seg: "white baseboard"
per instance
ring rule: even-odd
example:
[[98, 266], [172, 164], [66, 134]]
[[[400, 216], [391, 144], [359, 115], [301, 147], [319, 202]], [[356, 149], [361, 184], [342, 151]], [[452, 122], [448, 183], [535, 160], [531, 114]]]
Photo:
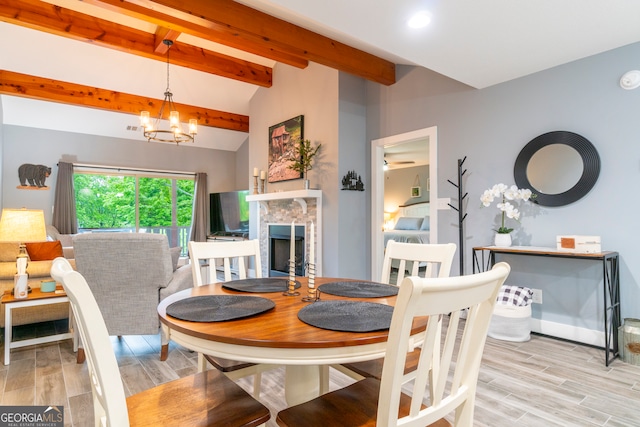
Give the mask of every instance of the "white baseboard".
[[[594, 330], [558, 323], [532, 318], [531, 321], [532, 332], [533, 332], [578, 342], [603, 348], [605, 347], [605, 336], [603, 331]], [[614, 343], [610, 343], [612, 347]]]

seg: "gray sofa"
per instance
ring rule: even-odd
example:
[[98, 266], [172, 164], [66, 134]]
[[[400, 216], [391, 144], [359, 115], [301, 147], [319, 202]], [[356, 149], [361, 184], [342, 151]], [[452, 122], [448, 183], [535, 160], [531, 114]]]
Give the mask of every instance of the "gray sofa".
[[[99, 305], [110, 335], [147, 335], [158, 334], [160, 325], [156, 307], [162, 299], [176, 292], [193, 287], [192, 274], [190, 264], [177, 268], [178, 256], [171, 257], [179, 252], [170, 250], [166, 235], [137, 233], [90, 233], [76, 235], [73, 240], [76, 268], [86, 279]], [[166, 358], [168, 347], [168, 339], [163, 335], [162, 344], [161, 361]]]

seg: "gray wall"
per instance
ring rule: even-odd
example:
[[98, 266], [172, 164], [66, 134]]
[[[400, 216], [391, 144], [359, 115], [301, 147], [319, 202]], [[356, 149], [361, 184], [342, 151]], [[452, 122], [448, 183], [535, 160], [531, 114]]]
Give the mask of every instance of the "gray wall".
[[[57, 161], [62, 160], [77, 163], [95, 164], [191, 172], [206, 172], [208, 176], [208, 192], [233, 190], [237, 188], [235, 181], [236, 156], [234, 152], [194, 148], [169, 144], [152, 143], [23, 127], [10, 125], [3, 125], [2, 158], [2, 185], [3, 191], [2, 206], [6, 208], [24, 207], [44, 210], [47, 222], [51, 221], [52, 210], [57, 174]], [[17, 170], [22, 163], [41, 164], [52, 167], [52, 175], [47, 179], [46, 183], [50, 190], [20, 190], [16, 188], [19, 183]]]
[[[497, 183], [514, 184], [513, 167], [519, 151], [533, 138], [548, 131], [563, 130], [575, 132], [590, 140], [599, 152], [602, 164], [600, 176], [593, 190], [583, 199], [564, 207], [531, 207], [517, 225], [513, 240], [519, 245], [554, 246], [557, 234], [601, 235], [603, 250], [619, 251], [621, 258], [621, 296], [623, 317], [640, 317], [640, 259], [633, 236], [638, 228], [636, 216], [640, 203], [633, 193], [633, 185], [638, 182], [640, 121], [640, 90], [626, 91], [617, 86], [620, 76], [628, 70], [637, 69], [640, 56], [640, 44], [634, 44], [481, 90], [475, 90], [424, 69], [405, 66], [398, 67], [398, 82], [389, 88], [368, 82], [369, 105], [367, 121], [368, 139], [374, 139], [432, 126], [438, 126], [438, 197], [457, 197], [456, 190], [446, 179], [457, 180], [457, 160], [467, 155], [464, 188], [468, 193], [466, 229], [466, 269], [471, 272], [471, 247], [492, 244], [493, 226], [498, 212], [495, 207], [481, 209], [479, 199], [484, 190]], [[512, 264], [511, 283], [543, 289], [543, 306], [534, 305], [534, 317], [594, 329], [601, 329], [601, 320], [597, 313], [602, 297], [598, 279], [601, 275], [600, 266], [584, 261], [534, 259], [530, 257], [511, 257], [507, 260]], [[440, 211], [438, 232], [440, 242], [458, 242], [457, 216], [454, 210]]]
[[248, 136], [246, 140], [235, 153], [236, 157], [235, 170], [236, 170], [235, 177], [236, 188], [232, 190], [244, 190], [248, 189], [253, 191], [253, 182], [251, 182], [251, 186], [248, 185], [247, 180], [247, 172], [249, 169], [249, 150], [250, 148], [249, 139]]
[[338, 219], [340, 240], [336, 250], [338, 266], [337, 277], [357, 278], [361, 279], [367, 276], [371, 269], [370, 255], [371, 237], [370, 230], [367, 226], [367, 220], [370, 203], [370, 180], [366, 177], [370, 176], [370, 150], [369, 143], [366, 137], [366, 84], [364, 80], [341, 72], [339, 78], [339, 115], [338, 120], [339, 138], [338, 173], [335, 181], [331, 184], [336, 188], [342, 188], [342, 178], [350, 171], [354, 171], [361, 176], [365, 187], [365, 191], [359, 191], [339, 190], [339, 212]]
[[[250, 183], [253, 166], [266, 171], [268, 167], [268, 127], [299, 115], [304, 115], [304, 138], [322, 146], [318, 160], [309, 174], [310, 187], [322, 189], [323, 203], [323, 222], [322, 226], [323, 258], [322, 270], [324, 275], [339, 276], [339, 266], [338, 251], [331, 248], [338, 248], [342, 239], [339, 232], [338, 167], [338, 71], [314, 63], [310, 63], [303, 71], [280, 63], [274, 67], [274, 74], [277, 78], [271, 88], [260, 88], [251, 100], [250, 109], [251, 124], [250, 133], [249, 167], [246, 173], [246, 178]], [[299, 190], [303, 188], [303, 180], [291, 180], [267, 184], [267, 192]], [[256, 217], [256, 203], [251, 203], [251, 219]], [[256, 236], [256, 224], [251, 222], [250, 236]]]

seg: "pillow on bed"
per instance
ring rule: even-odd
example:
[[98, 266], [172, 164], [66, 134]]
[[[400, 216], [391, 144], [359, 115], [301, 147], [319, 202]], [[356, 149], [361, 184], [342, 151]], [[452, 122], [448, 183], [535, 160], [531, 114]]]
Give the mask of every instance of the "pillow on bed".
[[423, 221], [423, 218], [411, 217], [402, 217], [398, 219], [398, 220], [394, 228], [396, 230], [419, 230]]
[[421, 231], [429, 231], [430, 229], [430, 221], [429, 217], [425, 217], [420, 228]]

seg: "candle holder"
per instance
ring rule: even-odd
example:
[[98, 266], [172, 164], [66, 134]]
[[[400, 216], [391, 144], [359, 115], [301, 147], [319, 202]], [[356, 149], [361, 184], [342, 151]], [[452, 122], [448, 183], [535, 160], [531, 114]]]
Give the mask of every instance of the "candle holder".
[[253, 194], [259, 194], [258, 191], [258, 177], [256, 176], [254, 176], [254, 185]]
[[314, 302], [319, 300], [319, 293], [315, 286], [315, 263], [308, 263], [307, 265], [309, 277], [308, 280], [308, 285], [307, 296], [303, 297], [301, 301], [308, 302]]
[[295, 270], [295, 259], [293, 259], [289, 261], [289, 277], [287, 283], [287, 290], [282, 294], [285, 296], [296, 296], [301, 294], [295, 290], [295, 284], [296, 284], [294, 272]]
[[265, 179], [261, 179], [261, 190], [260, 190], [262, 194], [265, 194]]

